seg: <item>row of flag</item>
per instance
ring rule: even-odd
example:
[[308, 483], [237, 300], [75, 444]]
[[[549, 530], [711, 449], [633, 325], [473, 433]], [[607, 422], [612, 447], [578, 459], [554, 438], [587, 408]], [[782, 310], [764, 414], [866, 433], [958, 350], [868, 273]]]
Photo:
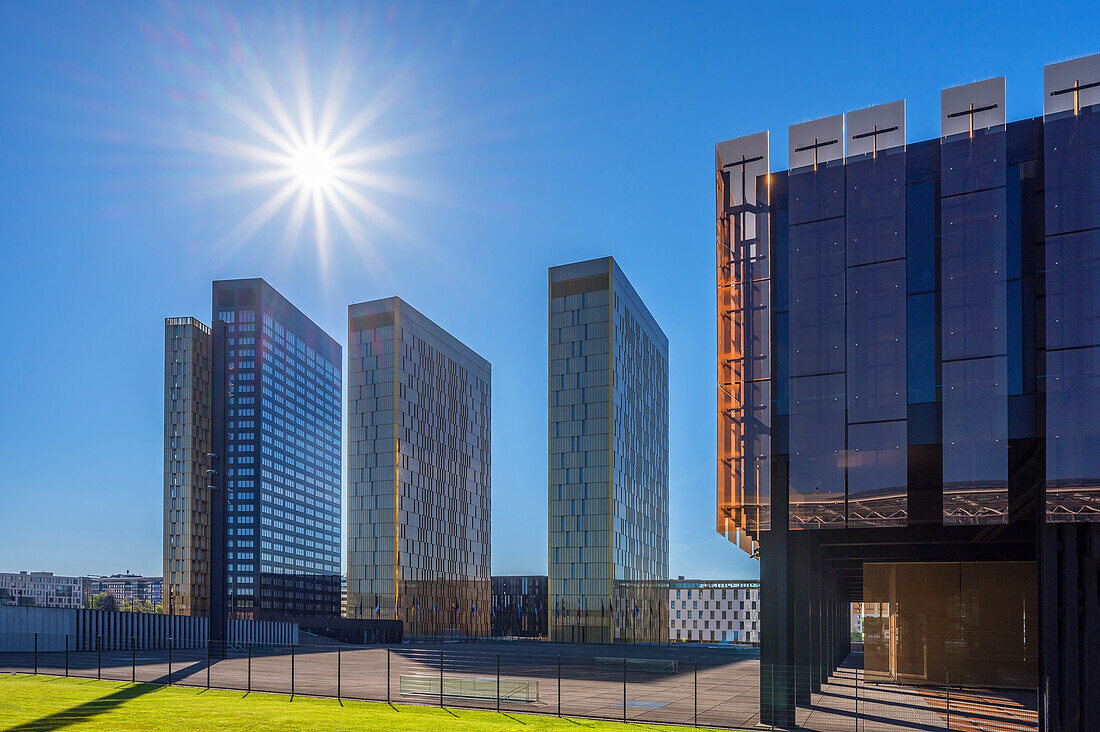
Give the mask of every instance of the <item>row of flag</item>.
[[[464, 612], [461, 605], [458, 600], [453, 600], [449, 608], [456, 613], [460, 613]], [[380, 600], [376, 594], [372, 613], [377, 616], [381, 611]], [[477, 615], [477, 601], [471, 603], [470, 610], [471, 615]], [[418, 599], [411, 608], [414, 612], [418, 613], [422, 610]], [[441, 611], [438, 602], [433, 602], [432, 612], [437, 613]], [[363, 596], [359, 597], [359, 614], [362, 615], [363, 611]], [[395, 597], [394, 614], [398, 614], [400, 610], [398, 601]]]
[[[518, 603], [509, 603], [502, 607], [495, 605], [491, 607], [491, 615], [495, 618], [506, 613], [510, 614], [513, 608], [517, 618], [521, 616], [521, 609]], [[569, 611], [566, 601], [556, 599], [554, 609], [554, 617], [560, 617]], [[613, 600], [606, 604], [601, 600], [599, 612], [601, 615], [607, 613], [614, 615], [615, 610]], [[588, 617], [589, 611], [586, 603], [582, 603], [582, 598], [577, 598], [576, 612]], [[458, 600], [452, 600], [449, 609], [455, 613], [464, 613], [462, 606]], [[372, 613], [377, 616], [381, 610], [380, 599], [376, 595]], [[470, 604], [470, 615], [476, 615], [478, 606], [476, 601]], [[421, 612], [420, 602], [416, 600], [411, 609], [416, 613]], [[440, 608], [438, 602], [433, 600], [432, 613], [440, 613]], [[632, 612], [636, 616], [640, 614], [640, 609], [635, 599]], [[359, 615], [363, 613], [363, 599], [360, 595], [359, 602]], [[395, 598], [394, 611], [395, 617], [400, 611], [398, 602]], [[655, 610], [654, 605], [651, 601], [648, 608], [651, 615]], [[535, 616], [539, 616], [539, 609], [537, 604], [534, 608]]]

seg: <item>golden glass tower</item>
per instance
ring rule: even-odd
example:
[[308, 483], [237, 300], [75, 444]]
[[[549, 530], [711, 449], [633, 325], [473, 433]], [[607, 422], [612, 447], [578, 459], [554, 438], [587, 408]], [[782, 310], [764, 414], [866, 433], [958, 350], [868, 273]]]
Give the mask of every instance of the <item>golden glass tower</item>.
[[668, 515], [668, 342], [663, 332], [613, 259], [609, 257], [550, 268], [549, 275], [549, 476], [549, 631], [551, 640], [571, 642], [653, 642], [667, 639]]

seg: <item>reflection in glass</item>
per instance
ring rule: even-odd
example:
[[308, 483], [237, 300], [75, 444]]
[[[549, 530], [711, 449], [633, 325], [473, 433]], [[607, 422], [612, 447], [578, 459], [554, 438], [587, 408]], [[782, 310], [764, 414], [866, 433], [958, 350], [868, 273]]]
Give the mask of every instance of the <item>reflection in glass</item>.
[[945, 524], [969, 524], [1002, 523], [1007, 521], [1008, 493], [1007, 489], [1008, 465], [1007, 356], [988, 357], [943, 363], [943, 499]]
[[789, 315], [790, 407], [790, 451], [789, 526], [795, 529], [844, 526], [845, 512], [845, 304], [844, 164], [837, 162], [799, 170], [789, 175], [790, 207], [790, 311]]
[[843, 529], [845, 518], [845, 406], [844, 399], [845, 381], [843, 373], [791, 379], [790, 458], [789, 523], [792, 529], [831, 527]]
[[1006, 139], [1003, 125], [943, 139], [941, 146], [941, 221], [942, 355], [943, 519], [945, 524], [1007, 523], [1008, 488], [1007, 291], [1007, 256], [1005, 171]]
[[847, 516], [848, 526], [905, 526], [907, 516], [907, 424], [904, 420], [875, 423], [848, 425], [848, 501]]
[[1100, 521], [1100, 357], [1100, 180], [1095, 173], [1100, 167], [1100, 106], [1085, 106], [1076, 115], [1070, 111], [1047, 116], [1044, 127], [1045, 162], [1046, 368], [1046, 513], [1049, 521]]

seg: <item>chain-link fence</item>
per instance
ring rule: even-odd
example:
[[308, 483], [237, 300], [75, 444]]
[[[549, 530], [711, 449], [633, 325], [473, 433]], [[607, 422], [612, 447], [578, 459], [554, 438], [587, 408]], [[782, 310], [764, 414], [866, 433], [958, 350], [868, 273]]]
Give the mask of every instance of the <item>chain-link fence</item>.
[[291, 645], [240, 645], [228, 647], [220, 657], [205, 648], [57, 650], [0, 654], [1, 671], [375, 701], [736, 729], [772, 727], [845, 732], [940, 730], [1019, 732], [1038, 730], [1039, 687], [952, 688], [949, 683], [895, 682], [866, 678], [857, 659], [830, 673], [815, 669], [761, 665], [755, 652], [687, 646], [583, 646], [542, 643], [474, 643], [361, 646], [333, 643]]

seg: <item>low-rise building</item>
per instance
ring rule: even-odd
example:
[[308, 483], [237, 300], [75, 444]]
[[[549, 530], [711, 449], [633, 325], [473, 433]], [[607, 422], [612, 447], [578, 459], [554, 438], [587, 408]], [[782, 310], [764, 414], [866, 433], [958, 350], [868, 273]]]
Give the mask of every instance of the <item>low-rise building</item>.
[[708, 580], [686, 579], [682, 576], [669, 581], [669, 641], [694, 642], [718, 642], [759, 643], [760, 585], [759, 580]]
[[80, 577], [57, 576], [50, 572], [0, 572], [0, 605], [10, 605], [59, 608], [80, 608], [83, 602], [82, 581]]
[[544, 575], [523, 575], [521, 576], [493, 576], [491, 580], [492, 596], [491, 623], [493, 636], [534, 637], [546, 637], [548, 630], [547, 608], [548, 590], [548, 577]]
[[143, 603], [148, 601], [153, 607], [162, 604], [162, 577], [147, 577], [131, 574], [127, 571], [123, 574], [115, 574], [108, 576], [87, 576], [84, 581], [84, 604], [90, 606], [91, 598], [96, 595], [109, 592], [114, 595], [120, 605], [125, 605], [135, 602]]

